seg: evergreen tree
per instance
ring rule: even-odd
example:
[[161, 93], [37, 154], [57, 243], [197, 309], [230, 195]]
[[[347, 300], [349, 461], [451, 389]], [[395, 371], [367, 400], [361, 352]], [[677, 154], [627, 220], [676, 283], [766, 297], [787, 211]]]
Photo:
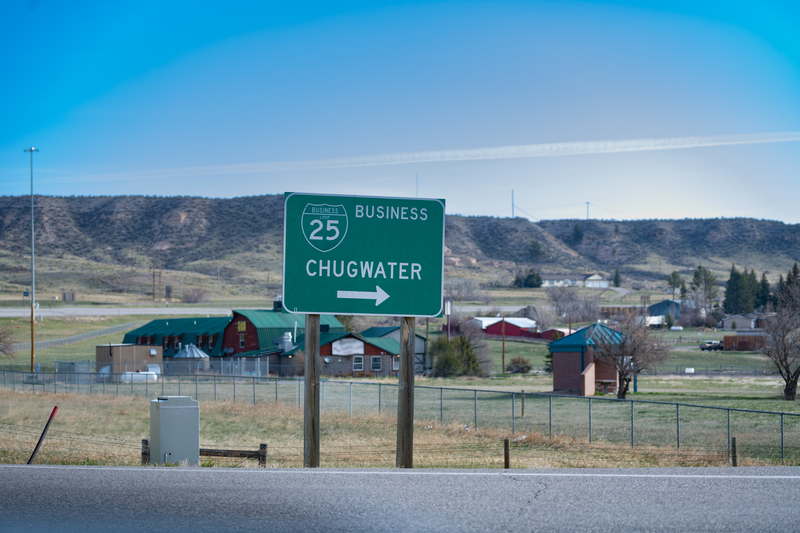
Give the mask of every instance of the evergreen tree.
[[574, 226], [572, 237], [576, 240], [582, 240], [583, 236], [583, 232], [581, 227], [579, 223], [576, 223], [575, 228]]
[[754, 305], [758, 308], [759, 307], [765, 307], [771, 300], [770, 289], [770, 285], [766, 277], [766, 273], [762, 273], [761, 279], [756, 296]]
[[620, 287], [621, 283], [621, 278], [618, 267], [617, 269], [616, 267], [613, 282], [614, 287]]
[[681, 288], [684, 283], [678, 271], [674, 271], [667, 277], [667, 283], [668, 289], [672, 290], [672, 299], [675, 300], [675, 292]]
[[733, 264], [732, 266], [729, 278], [726, 284], [726, 290], [725, 299], [723, 304], [725, 312], [731, 315], [736, 314], [748, 313], [753, 311], [753, 295], [748, 278], [749, 274], [739, 272]]
[[532, 269], [530, 269], [529, 272], [524, 281], [523, 286], [527, 288], [539, 288], [542, 284], [542, 280], [541, 276]]

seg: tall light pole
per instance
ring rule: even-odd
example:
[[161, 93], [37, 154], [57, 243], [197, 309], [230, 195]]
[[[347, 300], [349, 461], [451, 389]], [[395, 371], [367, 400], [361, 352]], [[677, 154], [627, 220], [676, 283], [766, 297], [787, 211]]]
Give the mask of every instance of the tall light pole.
[[34, 256], [34, 206], [33, 183], [33, 153], [40, 151], [32, 147], [23, 151], [30, 152], [31, 184], [31, 291], [30, 295], [31, 299], [31, 372], [35, 371], [34, 360], [34, 333], [35, 311], [34, 307], [35, 297], [35, 279]]

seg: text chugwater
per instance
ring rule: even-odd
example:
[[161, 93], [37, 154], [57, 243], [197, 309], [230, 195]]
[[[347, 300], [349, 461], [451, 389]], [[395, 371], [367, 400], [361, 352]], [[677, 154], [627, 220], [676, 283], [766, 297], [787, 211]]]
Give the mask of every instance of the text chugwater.
[[389, 279], [412, 280], [416, 279], [421, 280], [421, 264], [410, 262], [392, 262], [320, 260], [310, 259], [306, 265], [307, 276], [313, 277], [317, 276], [324, 277], [341, 277], [346, 276], [352, 278]]

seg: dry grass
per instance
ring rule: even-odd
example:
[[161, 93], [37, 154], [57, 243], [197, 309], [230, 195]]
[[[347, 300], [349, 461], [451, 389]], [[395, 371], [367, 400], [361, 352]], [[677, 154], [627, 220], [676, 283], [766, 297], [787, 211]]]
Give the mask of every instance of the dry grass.
[[[139, 465], [141, 440], [149, 436], [149, 404], [140, 398], [41, 393], [24, 393], [0, 389], [0, 463], [26, 463], [54, 404], [59, 406], [59, 411], [36, 460], [37, 464]], [[562, 437], [549, 438], [541, 434], [511, 435], [505, 430], [476, 430], [457, 424], [445, 426], [419, 421], [415, 425], [415, 466], [426, 468], [503, 468], [503, 438], [512, 438], [511, 452], [512, 468], [719, 466], [729, 464], [723, 453], [656, 447], [629, 447]], [[261, 442], [269, 443], [268, 467], [302, 467], [303, 415], [295, 405], [263, 403], [256, 405], [209, 401], [200, 403], [201, 447], [256, 450]], [[321, 466], [344, 468], [394, 468], [396, 435], [394, 414], [364, 414], [351, 418], [347, 414], [327, 411], [323, 414], [321, 436]], [[200, 458], [204, 466], [256, 467], [256, 461]], [[742, 459], [740, 465], [757, 464]]]

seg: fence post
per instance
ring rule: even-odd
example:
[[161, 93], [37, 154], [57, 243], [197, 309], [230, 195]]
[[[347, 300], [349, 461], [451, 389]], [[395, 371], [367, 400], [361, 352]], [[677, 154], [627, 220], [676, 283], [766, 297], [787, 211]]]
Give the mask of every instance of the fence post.
[[513, 391], [511, 394], [512, 406], [512, 435], [515, 434], [515, 421], [516, 417], [515, 412], [515, 403], [516, 395]]
[[738, 461], [736, 445], [736, 439], [737, 438], [733, 437], [730, 442], [731, 450], [731, 462], [733, 467], [737, 467], [738, 465]]
[[676, 425], [677, 445], [677, 449], [680, 449], [680, 404], [676, 404]]
[[781, 424], [781, 464], [785, 466], [785, 458], [784, 435], [784, 414], [781, 414], [780, 418]]
[[729, 458], [731, 455], [731, 429], [730, 416], [731, 412], [729, 408], [727, 411], [727, 431], [728, 453]]
[[141, 444], [141, 464], [144, 465], [149, 464], [150, 460], [150, 448], [149, 439], [142, 439]]
[[593, 432], [592, 429], [592, 421], [593, 423], [592, 416], [592, 399], [590, 396], [589, 401], [589, 443], [592, 443]]
[[444, 388], [440, 387], [440, 425], [443, 425], [443, 389]]
[[382, 407], [382, 384], [378, 383], [378, 406], [379, 414], [381, 413]]
[[505, 437], [504, 442], [504, 468], [509, 470], [510, 466], [510, 460], [509, 439]]
[[254, 375], [253, 378], [253, 405], [256, 405], [256, 379]]
[[634, 447], [635, 443], [634, 436], [634, 403], [632, 399], [631, 402], [631, 447]]
[[549, 437], [552, 438], [552, 395], [549, 395]]
[[[232, 377], [233, 387], [233, 403], [236, 403], [236, 378], [237, 376], [235, 374], [230, 377]], [[298, 391], [298, 404], [299, 402], [299, 389]], [[298, 383], [299, 385], [299, 380]]]
[[260, 443], [258, 462], [259, 460], [259, 466], [266, 467], [266, 461], [268, 449], [268, 444], [264, 443]]
[[349, 416], [352, 417], [352, 385], [353, 387], [352, 381], [349, 385]]
[[218, 400], [217, 399], [217, 377], [215, 373], [213, 377], [214, 381], [214, 401]]
[[474, 431], [477, 431], [478, 423], [478, 407], [477, 394], [477, 390], [475, 390], [474, 393]]
[[523, 389], [521, 392], [521, 418], [525, 418], [525, 392]]

